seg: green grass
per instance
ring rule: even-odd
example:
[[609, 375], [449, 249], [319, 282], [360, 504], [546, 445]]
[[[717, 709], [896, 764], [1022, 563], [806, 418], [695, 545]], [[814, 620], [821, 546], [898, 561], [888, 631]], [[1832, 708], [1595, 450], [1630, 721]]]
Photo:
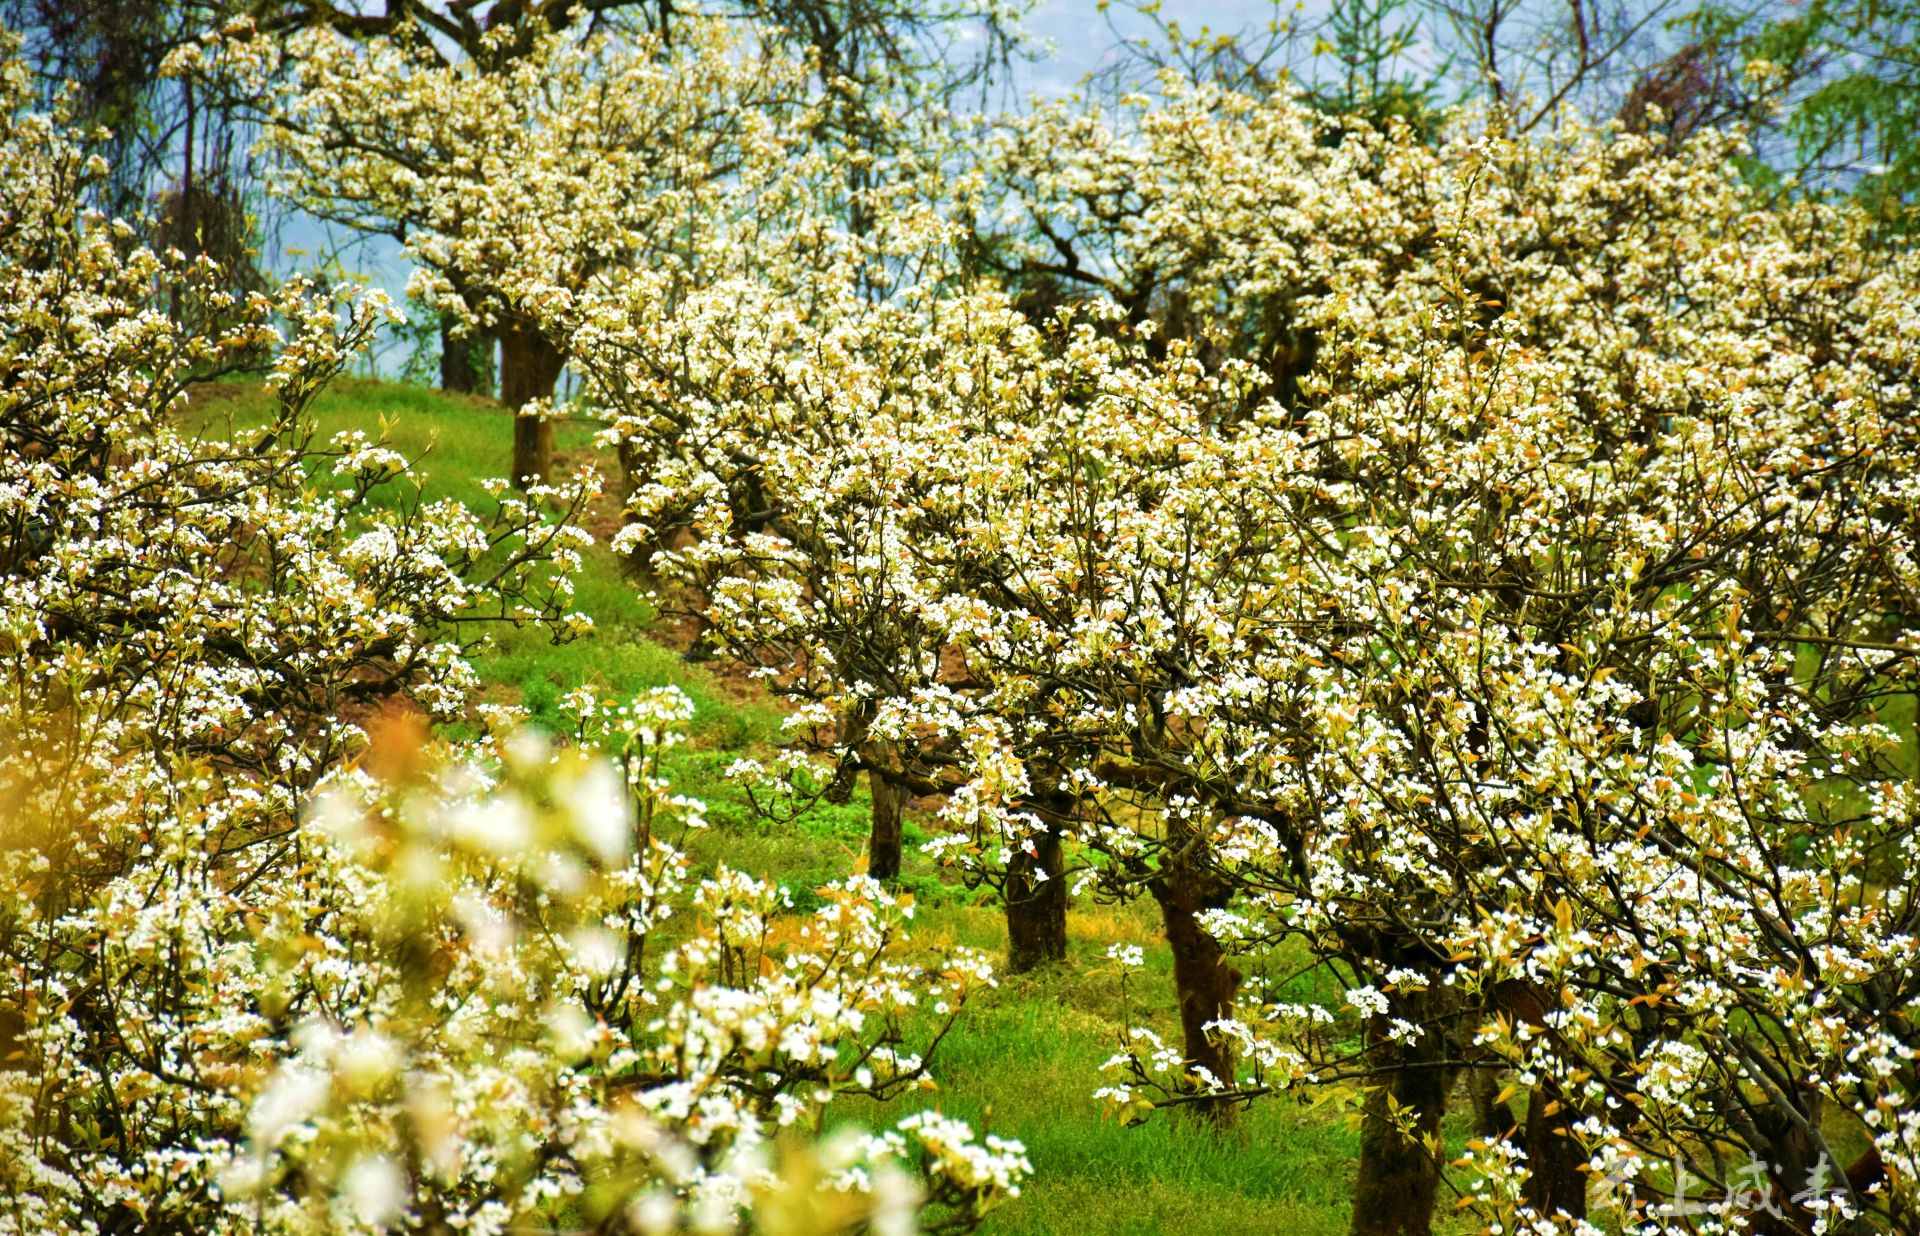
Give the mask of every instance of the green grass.
[[[1276, 1098], [1252, 1105], [1239, 1132], [1225, 1137], [1171, 1112], [1129, 1129], [1106, 1117], [1091, 1096], [1132, 1015], [1174, 1042], [1179, 1034], [1168, 960], [1151, 905], [1115, 907], [1079, 903], [1070, 919], [1070, 960], [1036, 974], [1008, 978], [971, 1004], [933, 1063], [939, 1094], [910, 1093], [886, 1110], [856, 1102], [837, 1105], [832, 1118], [881, 1125], [933, 1101], [946, 1113], [1026, 1143], [1036, 1172], [1022, 1196], [992, 1215], [985, 1230], [1000, 1235], [1181, 1232], [1327, 1234], [1345, 1232], [1357, 1136], [1345, 1112]], [[473, 658], [490, 700], [519, 702], [549, 728], [563, 728], [555, 703], [569, 689], [586, 683], [618, 696], [673, 683], [690, 695], [696, 710], [690, 742], [670, 755], [667, 770], [676, 790], [705, 799], [711, 828], [688, 843], [695, 860], [708, 868], [718, 861], [788, 885], [802, 911], [815, 900], [812, 889], [849, 873], [864, 850], [870, 805], [863, 782], [848, 804], [820, 803], [788, 825], [758, 819], [723, 771], [735, 758], [766, 751], [778, 738], [781, 713], [774, 702], [746, 693], [652, 639], [656, 614], [637, 583], [603, 546], [595, 548], [577, 585], [577, 606], [597, 622], [591, 636], [556, 646], [540, 631], [501, 626]], [[336, 385], [318, 401], [319, 441], [340, 430], [361, 429], [424, 461], [429, 494], [483, 503], [482, 480], [506, 471], [512, 421], [496, 404], [412, 387], [350, 379]], [[933, 868], [914, 846], [925, 836], [910, 818], [903, 885], [919, 901], [915, 940], [929, 946], [960, 943], [998, 955], [1004, 950], [1003, 919], [991, 899]], [[195, 391], [195, 415], [211, 428], [264, 415], [265, 399], [252, 384], [226, 383]], [[590, 426], [568, 424], [557, 435], [561, 463], [591, 458], [613, 477], [614, 464], [593, 452]], [[1149, 961], [1126, 990], [1105, 949], [1118, 941], [1144, 945]], [[1458, 1118], [1449, 1125], [1450, 1150], [1460, 1149]]]

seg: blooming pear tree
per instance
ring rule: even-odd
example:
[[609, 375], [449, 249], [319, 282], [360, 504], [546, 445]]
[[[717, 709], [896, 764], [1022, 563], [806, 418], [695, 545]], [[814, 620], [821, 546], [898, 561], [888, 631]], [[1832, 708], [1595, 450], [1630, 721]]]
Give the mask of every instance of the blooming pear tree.
[[[276, 299], [222, 297], [201, 265], [135, 246], [133, 228], [85, 211], [86, 182], [104, 170], [54, 117], [28, 111], [25, 78], [8, 67], [6, 107], [18, 120], [7, 145], [6, 338], [0, 361], [6, 404], [5, 612], [14, 734], [98, 739], [70, 710], [164, 718], [155, 757], [174, 747], [219, 757], [293, 790], [307, 786], [348, 740], [342, 710], [407, 692], [428, 711], [455, 711], [473, 677], [463, 653], [485, 618], [546, 624], [561, 638], [585, 622], [565, 609], [584, 534], [569, 525], [598, 483], [589, 472], [533, 495], [501, 497], [489, 515], [418, 495], [417, 463], [357, 430], [317, 443], [310, 402], [391, 312], [379, 297], [293, 284]], [[277, 410], [262, 424], [225, 424], [192, 408], [191, 383], [258, 363], [264, 353]], [[232, 323], [217, 337], [197, 336], [156, 308], [155, 297], [182, 286]]]
[[[744, 287], [722, 287], [665, 347], [649, 320], [609, 306], [582, 320], [607, 368], [588, 370], [619, 414], [613, 432], [643, 439], [656, 461], [652, 482], [634, 493], [627, 543], [661, 542], [663, 528], [682, 524], [692, 538], [652, 556], [655, 572], [695, 588], [713, 645], [749, 664], [799, 705], [793, 723], [831, 753], [835, 768], [815, 784], [861, 770], [919, 793], [944, 795], [951, 834], [936, 847], [1005, 892], [1015, 968], [1064, 956], [1069, 837], [1112, 860], [1082, 873], [1120, 896], [1152, 891], [1191, 956], [1181, 970], [1195, 1014], [1187, 1041], [1197, 1066], [1224, 1076], [1223, 1048], [1204, 1028], [1224, 1010], [1236, 979], [1194, 917], [1223, 891], [1180, 864], [1182, 814], [1142, 809], [1142, 800], [1195, 789], [1202, 777], [1185, 734], [1166, 735], [1152, 714], [1156, 697], [1183, 682], [1183, 642], [1213, 638], [1216, 610], [1198, 593], [1216, 583], [1254, 605], [1232, 564], [1256, 533], [1212, 488], [1237, 444], [1210, 434], [1207, 409], [1246, 394], [1178, 349], [1165, 365], [1089, 323], [1061, 322], [1052, 338], [995, 292], [940, 294], [876, 307], [849, 293], [836, 305], [815, 299], [803, 320], [785, 299]], [[1115, 648], [1113, 624], [1150, 605], [1167, 614], [1165, 629]], [[1121, 778], [1129, 827], [1095, 805], [1108, 776]], [[1205, 790], [1232, 801], [1230, 785]], [[1109, 540], [1106, 521], [1128, 525]]]
[[[1901, 807], [1913, 779], [1879, 716], [1912, 696], [1911, 464], [1910, 367], [1911, 260], [1868, 244], [1862, 219], [1816, 207], [1762, 211], [1728, 174], [1726, 139], [1702, 138], [1676, 157], [1573, 125], [1539, 142], [1388, 143], [1363, 191], [1395, 190], [1405, 223], [1370, 213], [1387, 243], [1337, 246], [1346, 266], [1301, 279], [1308, 239], [1341, 224], [1290, 212], [1327, 188], [1277, 181], [1263, 204], [1244, 179], [1238, 105], [1196, 112], [1177, 94], [1148, 136], [1171, 130], [1229, 178], [1192, 196], [1218, 206], [1188, 238], [1190, 271], [1229, 251], [1221, 269], [1245, 280], [1294, 280], [1296, 311], [1315, 331], [1318, 369], [1279, 412], [1292, 424], [1277, 467], [1227, 491], [1264, 512], [1309, 621], [1260, 632], [1239, 666], [1201, 669], [1184, 724], [1213, 726], [1232, 714], [1227, 684], [1248, 673], [1309, 686], [1230, 769], [1249, 797], [1294, 806], [1305, 854], [1275, 843], [1270, 817], [1218, 813], [1221, 867], [1266, 886], [1215, 926], [1240, 939], [1305, 930], [1356, 976], [1352, 1004], [1368, 1014], [1373, 1091], [1354, 1228], [1398, 1231], [1435, 1197], [1444, 1069], [1493, 1059], [1518, 1065], [1534, 1092], [1523, 1131], [1497, 1101], [1483, 1102], [1484, 1147], [1469, 1157], [1494, 1179], [1475, 1199], [1541, 1224], [1583, 1218], [1592, 1176], [1612, 1180], [1634, 1221], [1659, 1225], [1688, 1177], [1725, 1197], [1731, 1153], [1768, 1165], [1765, 1186], [1807, 1224], [1847, 1210], [1899, 1224], [1910, 1211], [1907, 1135], [1884, 1129], [1908, 1082], [1871, 1083], [1799, 1035], [1805, 990], [1778, 977], [1810, 969], [1822, 948], [1883, 960], [1826, 980], [1832, 1026], [1854, 999], [1878, 1009], [1909, 1005], [1902, 861], [1913, 820]], [[1680, 1124], [1637, 1120], [1651, 1056], [1697, 1050], [1728, 1065], [1699, 1080]], [[1840, 1039], [1890, 1060], [1906, 1057], [1905, 1016], [1865, 1015]], [[1839, 1108], [1872, 1146], [1844, 1176], [1826, 1136]], [[1295, 1050], [1265, 1055], [1324, 1080], [1346, 1067]], [[1569, 932], [1582, 940], [1547, 982], [1532, 968]], [[1607, 1062], [1558, 1054], [1590, 1035], [1614, 1044]], [[1888, 935], [1835, 941], [1837, 919], [1885, 925]], [[1682, 970], [1700, 985], [1683, 1011], [1668, 988]], [[1152, 1071], [1143, 1052], [1115, 1062], [1139, 1079]], [[1262, 1037], [1232, 1020], [1217, 1031], [1245, 1043]], [[1276, 1022], [1290, 1035], [1302, 1018], [1282, 1005]]]
[[502, 398], [518, 413], [513, 479], [547, 477], [553, 433], [540, 405], [551, 398], [566, 357], [542, 331], [527, 289], [563, 296], [606, 267], [657, 270], [669, 298], [748, 261], [732, 226], [750, 202], [755, 224], [778, 214], [777, 176], [796, 177], [797, 120], [808, 104], [805, 61], [752, 39], [751, 27], [689, 15], [665, 33], [619, 34], [502, 26], [481, 37], [478, 56], [450, 59], [406, 28], [359, 41], [325, 24], [276, 39], [243, 22], [173, 56], [171, 71], [197, 74], [256, 108], [276, 174], [269, 188], [322, 218], [400, 237], [417, 271], [413, 290], [432, 307], [502, 340]]
[[[558, 753], [533, 733], [510, 735], [487, 763], [447, 763], [390, 730], [377, 775], [344, 774], [320, 795], [310, 821], [318, 867], [309, 919], [289, 915], [254, 941], [288, 1000], [278, 1064], [252, 1074], [245, 1130], [220, 1185], [243, 1213], [252, 1197], [275, 1228], [299, 1231], [426, 1220], [492, 1231], [542, 1215], [638, 1230], [759, 1228], [806, 1232], [872, 1225], [936, 1230], [966, 1231], [996, 1202], [1015, 1195], [1028, 1168], [1021, 1147], [925, 1111], [876, 1137], [847, 1131], [808, 1150], [780, 1132], [817, 1133], [832, 1098], [932, 1089], [925, 1052], [948, 1032], [968, 995], [993, 981], [981, 958], [960, 949], [918, 965], [903, 949], [912, 906], [860, 876], [828, 889], [821, 909], [796, 921], [784, 891], [725, 868], [697, 881], [672, 838], [703, 826], [698, 802], [671, 796], [658, 765], [692, 711], [671, 687], [631, 701], [575, 700], [587, 736], [620, 761], [610, 765], [589, 746]], [[317, 921], [360, 965], [360, 981], [345, 989], [324, 978], [301, 942]]]

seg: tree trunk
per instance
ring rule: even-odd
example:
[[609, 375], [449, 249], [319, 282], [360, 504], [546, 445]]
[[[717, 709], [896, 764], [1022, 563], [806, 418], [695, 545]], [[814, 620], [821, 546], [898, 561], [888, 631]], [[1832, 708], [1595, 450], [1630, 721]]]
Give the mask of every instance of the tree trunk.
[[[645, 476], [651, 472], [651, 451], [644, 451], [639, 444], [628, 438], [622, 438], [616, 445], [617, 457], [621, 467], [622, 487], [620, 494], [623, 503], [632, 498]], [[636, 550], [634, 560], [644, 566], [658, 545], [654, 544], [652, 549]]]
[[[1350, 1230], [1353, 1236], [1430, 1236], [1443, 1155], [1435, 1151], [1453, 1075], [1445, 1063], [1449, 1046], [1435, 1015], [1440, 995], [1432, 990], [1392, 992], [1387, 1015], [1371, 1015], [1366, 1023], [1370, 1067], [1383, 1073], [1367, 1093], [1361, 1129], [1361, 1145]], [[1425, 1028], [1410, 1041], [1397, 1042], [1388, 1034], [1397, 1018]], [[1412, 1117], [1410, 1135], [1402, 1131], [1389, 1114], [1396, 1108]]]
[[896, 787], [882, 778], [878, 773], [870, 771], [868, 776], [872, 802], [871, 831], [868, 852], [868, 875], [882, 882], [897, 879], [902, 863], [902, 816], [912, 793], [904, 787]]
[[553, 449], [553, 425], [539, 416], [524, 415], [522, 410], [530, 401], [551, 399], [565, 357], [525, 319], [511, 318], [503, 320], [498, 331], [501, 345], [501, 399], [515, 414], [512, 480], [517, 488], [544, 482], [550, 472]]
[[[1528, 1176], [1522, 1190], [1522, 1200], [1544, 1218], [1585, 1219], [1587, 1207], [1588, 1156], [1571, 1130], [1581, 1117], [1544, 1078], [1530, 1092], [1524, 1137]], [[1534, 983], [1508, 979], [1497, 984], [1493, 992], [1496, 1005], [1522, 1023], [1545, 1030], [1545, 1016], [1552, 994]]]
[[440, 386], [442, 390], [456, 393], [492, 395], [491, 337], [478, 331], [464, 335], [454, 335], [457, 318], [443, 314], [440, 320]]
[[1572, 1131], [1579, 1114], [1555, 1095], [1551, 1086], [1539, 1085], [1530, 1093], [1526, 1127], [1527, 1178], [1522, 1191], [1522, 1200], [1542, 1216], [1559, 1220], [1584, 1220], [1587, 1211], [1588, 1155]]
[[[1027, 972], [1047, 962], [1064, 961], [1067, 955], [1066, 910], [1068, 901], [1061, 832], [1051, 827], [1033, 838], [1037, 853], [1031, 856], [1017, 849], [1009, 866], [1005, 888], [1005, 905], [1009, 939], [1008, 970], [1013, 973]], [[1036, 878], [1043, 871], [1046, 879]]]
[[1524, 1147], [1520, 1124], [1509, 1103], [1500, 1097], [1503, 1088], [1501, 1070], [1481, 1067], [1468, 1069], [1466, 1084], [1475, 1119], [1476, 1136], [1489, 1140], [1512, 1140]]
[[[1174, 978], [1183, 1034], [1184, 1064], [1191, 1071], [1203, 1070], [1229, 1089], [1234, 1085], [1234, 1061], [1228, 1041], [1207, 1031], [1208, 1023], [1232, 1016], [1234, 998], [1243, 975], [1229, 964], [1217, 941], [1203, 929], [1195, 915], [1213, 903], [1211, 882], [1198, 873], [1176, 868], [1165, 871], [1149, 885], [1162, 911], [1164, 930], [1172, 952]], [[1238, 1105], [1227, 1098], [1197, 1101], [1195, 1108], [1221, 1129], [1238, 1124]]]

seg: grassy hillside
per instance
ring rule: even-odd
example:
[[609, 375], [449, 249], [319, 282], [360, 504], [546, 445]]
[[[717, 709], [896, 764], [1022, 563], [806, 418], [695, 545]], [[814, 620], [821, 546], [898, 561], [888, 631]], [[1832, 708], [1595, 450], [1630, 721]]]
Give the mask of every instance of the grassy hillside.
[[[1298, 1236], [1345, 1232], [1357, 1135], [1349, 1112], [1274, 1099], [1252, 1108], [1239, 1135], [1225, 1138], [1165, 1114], [1132, 1129], [1105, 1118], [1089, 1095], [1101, 1083], [1098, 1068], [1120, 1042], [1124, 998], [1171, 1042], [1179, 1036], [1168, 963], [1151, 906], [1101, 906], [1082, 901], [1070, 917], [1072, 959], [1065, 967], [1002, 981], [1000, 989], [974, 1004], [935, 1060], [943, 1110], [1027, 1143], [1036, 1171], [1025, 1196], [996, 1213], [987, 1230], [998, 1233], [1284, 1232]], [[757, 821], [720, 770], [776, 740], [779, 707], [669, 648], [639, 585], [605, 549], [597, 547], [579, 584], [578, 605], [597, 621], [594, 635], [558, 648], [537, 633], [501, 627], [475, 659], [492, 699], [519, 701], [552, 725], [559, 695], [583, 682], [619, 694], [673, 682], [697, 704], [693, 741], [674, 754], [670, 771], [677, 789], [706, 799], [713, 829], [695, 842], [695, 855], [709, 864], [717, 858], [788, 885], [804, 907], [814, 886], [848, 873], [864, 848], [868, 806], [863, 793], [844, 806], [822, 805], [790, 826]], [[425, 451], [428, 488], [440, 494], [477, 498], [479, 479], [505, 472], [511, 419], [494, 404], [403, 386], [350, 380], [337, 385], [318, 405], [322, 436], [347, 428], [386, 433], [407, 454]], [[922, 835], [909, 822], [906, 882], [919, 900], [918, 939], [967, 943], [997, 954], [1003, 950], [1003, 922], [988, 898], [965, 889], [910, 848]], [[246, 420], [263, 406], [258, 388], [229, 382], [194, 392], [195, 416]], [[1149, 967], [1123, 995], [1119, 969], [1104, 954], [1115, 941], [1144, 945]], [[595, 457], [590, 426], [566, 425], [558, 436], [563, 461]], [[838, 1118], [879, 1121], [885, 1113], [849, 1105]], [[605, 530], [617, 513], [607, 509], [595, 521]], [[1451, 1126], [1450, 1149], [1458, 1152], [1462, 1130]]]

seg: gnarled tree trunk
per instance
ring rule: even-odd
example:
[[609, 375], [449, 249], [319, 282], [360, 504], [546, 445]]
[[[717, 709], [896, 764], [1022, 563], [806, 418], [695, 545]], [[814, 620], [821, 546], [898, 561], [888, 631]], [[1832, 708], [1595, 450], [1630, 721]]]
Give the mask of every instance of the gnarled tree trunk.
[[[1388, 1013], [1369, 1016], [1366, 1027], [1369, 1066], [1380, 1075], [1365, 1101], [1350, 1231], [1356, 1236], [1430, 1236], [1443, 1156], [1435, 1150], [1453, 1077], [1447, 1038], [1438, 1022], [1442, 991], [1391, 992]], [[1395, 1041], [1390, 1032], [1398, 1019], [1424, 1028], [1411, 1038]], [[1403, 1131], [1390, 1114], [1396, 1107], [1411, 1118], [1411, 1129]]]
[[887, 781], [877, 772], [869, 771], [868, 777], [872, 801], [871, 830], [868, 849], [868, 874], [876, 880], [891, 881], [899, 875], [902, 863], [902, 828], [904, 811], [912, 792], [903, 786], [896, 786]]
[[490, 352], [493, 338], [481, 330], [459, 336], [453, 333], [458, 320], [450, 314], [442, 314], [440, 321], [440, 386], [443, 391], [491, 396], [493, 379]]
[[552, 423], [539, 417], [522, 414], [527, 402], [551, 399], [565, 360], [563, 354], [524, 318], [505, 318], [497, 329], [501, 345], [501, 399], [515, 414], [512, 479], [516, 488], [544, 482], [551, 469], [554, 437]]
[[1465, 1082], [1474, 1113], [1474, 1127], [1477, 1136], [1490, 1140], [1513, 1140], [1524, 1148], [1524, 1139], [1519, 1122], [1509, 1102], [1503, 1097], [1502, 1072], [1496, 1068], [1478, 1067], [1469, 1069]]
[[[1572, 1129], [1581, 1117], [1549, 1080], [1544, 1078], [1530, 1093], [1524, 1135], [1528, 1174], [1522, 1190], [1522, 1200], [1544, 1217], [1577, 1220], [1587, 1217], [1588, 1156]], [[1510, 980], [1499, 983], [1494, 990], [1496, 1003], [1517, 1020], [1542, 1030], [1551, 994], [1532, 983]]]
[[[1206, 1029], [1211, 1022], [1233, 1016], [1233, 1001], [1243, 975], [1229, 964], [1219, 944], [1201, 925], [1196, 915], [1222, 901], [1211, 877], [1175, 864], [1164, 870], [1148, 885], [1161, 909], [1164, 929], [1172, 953], [1174, 978], [1183, 1035], [1184, 1062], [1189, 1071], [1202, 1069], [1230, 1089], [1234, 1083], [1234, 1060], [1229, 1042]], [[1238, 1105], [1228, 1097], [1197, 1101], [1196, 1109], [1220, 1128], [1232, 1127], [1238, 1120]]]
[[1064, 961], [1067, 954], [1066, 918], [1068, 891], [1065, 878], [1062, 836], [1058, 828], [1050, 828], [1033, 838], [1036, 854], [1030, 855], [1018, 850], [1009, 865], [1004, 894], [1009, 940], [1008, 971], [1015, 973], [1029, 971], [1047, 962]]
[[1529, 1174], [1522, 1191], [1523, 1200], [1544, 1217], [1577, 1220], [1587, 1216], [1588, 1155], [1572, 1132], [1579, 1113], [1556, 1094], [1552, 1086], [1536, 1087], [1529, 1096], [1526, 1137]]

